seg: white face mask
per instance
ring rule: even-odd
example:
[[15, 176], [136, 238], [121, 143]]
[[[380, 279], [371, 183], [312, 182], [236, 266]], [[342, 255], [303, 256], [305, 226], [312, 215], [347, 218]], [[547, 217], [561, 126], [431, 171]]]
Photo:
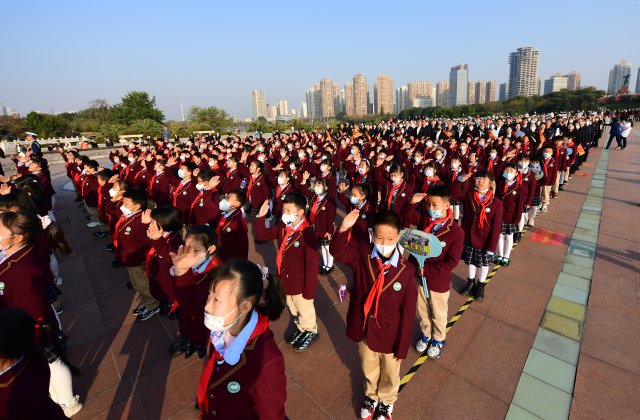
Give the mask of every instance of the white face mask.
[[356, 198], [358, 197], [351, 196], [350, 198], [350, 202], [354, 205], [358, 205], [360, 203], [360, 199]]
[[222, 199], [219, 203], [219, 207], [220, 211], [224, 212], [228, 212], [231, 208], [230, 203], [227, 199]]
[[120, 208], [120, 209], [123, 214], [123, 215], [128, 216], [132, 214], [134, 212], [123, 205]]
[[178, 172], [178, 177], [182, 179], [185, 175], [185, 171], [183, 169], [179, 169]]
[[114, 158], [114, 163], [117, 164], [121, 161], [117, 158]]
[[422, 158], [421, 157], [417, 157], [414, 159], [416, 164], [418, 164], [422, 162]]
[[328, 166], [324, 165], [322, 165], [321, 167], [321, 171], [324, 175], [325, 174], [329, 171]]
[[497, 154], [495, 153], [490, 153], [489, 155], [492, 159], [497, 157]]
[[295, 214], [283, 214], [281, 218], [281, 220], [285, 225], [289, 226], [293, 225], [293, 222], [297, 219], [297, 215]]
[[367, 169], [362, 167], [358, 169], [359, 174], [363, 175], [366, 174]]
[[117, 195], [117, 193], [113, 188], [108, 191], [110, 197], [113, 198]]
[[278, 177], [278, 185], [282, 186], [281, 187], [287, 184], [286, 178], [280, 177]]
[[396, 248], [397, 244], [389, 245], [382, 245], [375, 243], [374, 244], [376, 249], [378, 253], [379, 254], [385, 257], [390, 257]]
[[204, 191], [205, 189], [205, 185], [201, 184], [196, 184], [196, 189], [199, 191]]
[[206, 328], [213, 332], [221, 333], [227, 330], [235, 324], [242, 315], [240, 314], [229, 324], [225, 326], [224, 322], [227, 317], [240, 308], [236, 308], [224, 316], [217, 316], [209, 314], [206, 312], [204, 312], [204, 324]]
[[317, 195], [321, 195], [325, 192], [323, 187], [314, 187], [314, 193]]
[[546, 159], [549, 159], [551, 157], [551, 153], [543, 153], [543, 157]]
[[429, 169], [425, 170], [425, 175], [428, 177], [433, 177], [434, 175], [434, 170], [432, 169]]

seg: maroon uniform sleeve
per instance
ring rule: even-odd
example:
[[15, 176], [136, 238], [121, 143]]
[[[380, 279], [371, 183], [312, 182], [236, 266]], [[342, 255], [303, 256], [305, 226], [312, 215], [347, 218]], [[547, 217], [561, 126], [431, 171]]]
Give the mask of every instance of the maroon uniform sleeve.
[[404, 298], [401, 307], [400, 322], [399, 329], [394, 348], [394, 354], [397, 359], [404, 359], [407, 357], [408, 349], [410, 346], [413, 335], [413, 328], [415, 324], [415, 320], [417, 297], [417, 287], [413, 278], [415, 271], [411, 265], [408, 267], [411, 268], [410, 273], [411, 279], [405, 288]]
[[305, 243], [305, 276], [303, 292], [303, 297], [306, 299], [314, 299], [317, 287], [319, 267], [319, 259], [317, 239], [313, 229], [308, 228], [303, 231]]
[[348, 266], [349, 266], [353, 271], [358, 263], [358, 250], [355, 248], [350, 246], [348, 242], [349, 234], [350, 230], [341, 233], [337, 230], [330, 244], [330, 252], [336, 260]]
[[499, 237], [501, 233], [501, 224], [503, 211], [503, 207], [502, 203], [499, 199], [495, 198], [494, 204], [492, 209], [494, 213], [492, 221], [491, 231], [489, 233], [489, 240], [488, 244], [487, 251], [494, 252], [496, 250]]
[[267, 241], [274, 240], [278, 238], [278, 229], [277, 225], [267, 228], [265, 224], [265, 217], [257, 217], [254, 222], [255, 231], [257, 239], [261, 241]]

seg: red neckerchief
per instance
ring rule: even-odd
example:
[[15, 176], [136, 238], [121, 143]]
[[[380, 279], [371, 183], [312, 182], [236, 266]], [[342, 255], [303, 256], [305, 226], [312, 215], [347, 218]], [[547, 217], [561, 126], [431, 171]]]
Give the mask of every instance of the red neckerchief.
[[551, 159], [552, 158], [547, 158], [549, 159], [543, 159], [542, 163], [544, 164], [542, 166], [545, 177], [545, 180], [548, 180], [548, 170], [547, 166], [549, 163]]
[[[507, 192], [509, 189], [509, 184], [508, 180], [505, 179], [505, 183], [503, 187], [503, 196], [507, 194]], [[518, 184], [517, 179], [514, 179], [514, 181], [512, 185], [511, 186], [515, 188]]]
[[309, 225], [306, 219], [305, 218], [295, 230], [291, 227], [285, 227], [285, 235], [280, 245], [276, 258], [276, 263], [279, 275], [281, 272], [281, 266], [283, 258], [284, 251], [287, 245], [288, 239], [296, 232], [302, 231], [309, 226]]
[[453, 218], [453, 213], [451, 208], [449, 208], [444, 216], [438, 219], [434, 219], [430, 217], [430, 221], [429, 224], [422, 230], [426, 233], [431, 233], [432, 229], [437, 225], [447, 222], [448, 220]]
[[318, 195], [315, 195], [312, 201], [310, 208], [310, 220], [311, 224], [314, 224], [317, 212], [318, 209], [322, 200], [320, 200]]
[[440, 181], [439, 177], [438, 176], [430, 177], [427, 176], [425, 180], [425, 182], [422, 189], [422, 193], [427, 193], [428, 190], [430, 186]]
[[486, 222], [487, 216], [485, 208], [488, 202], [492, 200], [493, 194], [493, 190], [489, 189], [485, 196], [484, 202], [480, 198], [480, 193], [476, 190], [473, 195], [473, 200], [478, 207], [476, 208], [481, 210], [478, 215], [478, 230], [482, 230]]
[[260, 176], [258, 173], [258, 176], [255, 177], [251, 176], [247, 187], [247, 192], [246, 197], [249, 198], [250, 198], [251, 191], [254, 183]]
[[380, 258], [375, 258], [379, 271], [377, 276], [364, 304], [364, 316], [363, 329], [365, 328], [369, 314], [373, 305], [375, 300], [375, 305], [373, 311], [373, 317], [377, 320], [378, 307], [380, 296], [382, 292], [384, 281], [385, 271], [391, 268], [391, 263], [389, 262], [383, 264]]
[[400, 184], [396, 185], [395, 186], [392, 182], [392, 187], [390, 191], [389, 192], [387, 199], [387, 209], [391, 210], [392, 204], [392, 202], [394, 198], [394, 193], [402, 187], [404, 186], [404, 179]]
[[487, 171], [491, 172], [493, 168], [494, 162], [497, 158], [493, 158], [493, 159], [490, 158], [488, 162], [487, 169]]
[[220, 235], [220, 233], [223, 226], [227, 219], [229, 219], [233, 217], [234, 215], [238, 210], [239, 209], [236, 209], [232, 212], [226, 217], [223, 214], [220, 220], [216, 229], [216, 231], [218, 234], [219, 237]]
[[[214, 376], [217, 363], [218, 360], [222, 360], [223, 358], [215, 349], [212, 345], [213, 349], [211, 356], [206, 363], [203, 371], [199, 380], [197, 397], [201, 412], [202, 415], [209, 411], [209, 400], [207, 396], [208, 387], [211, 380]], [[267, 316], [258, 313], [258, 321], [247, 343], [247, 344], [257, 338], [261, 334], [268, 330], [269, 326], [269, 321]]]

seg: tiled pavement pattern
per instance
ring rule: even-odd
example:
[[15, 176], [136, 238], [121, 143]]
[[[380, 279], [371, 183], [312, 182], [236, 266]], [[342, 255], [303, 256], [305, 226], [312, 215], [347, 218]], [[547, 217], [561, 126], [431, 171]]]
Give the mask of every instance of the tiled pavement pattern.
[[[569, 245], [596, 239], [587, 232], [597, 226], [580, 212], [594, 203], [587, 194], [592, 184], [591, 176], [573, 177], [568, 187], [536, 221], [536, 226], [566, 235], [568, 239], [557, 246], [531, 241], [535, 228], [527, 233], [514, 252], [511, 266], [500, 269], [489, 285], [484, 302], [474, 302], [449, 333], [443, 358], [427, 361], [401, 392], [394, 414], [395, 419], [442, 418], [503, 418], [508, 414], [514, 418], [532, 418], [532, 409], [526, 401], [518, 400], [510, 407], [516, 388], [534, 401], [542, 381], [551, 393], [543, 397], [548, 405], [573, 391], [571, 414], [574, 418], [633, 418], [640, 409], [637, 391], [640, 387], [638, 277], [638, 219], [640, 192], [637, 166], [640, 161], [639, 135], [632, 135], [627, 151], [610, 151], [592, 283], [570, 267], [577, 259], [565, 261], [565, 256], [586, 256]], [[127, 271], [110, 267], [112, 255], [104, 251], [105, 241], [94, 240], [89, 234], [84, 213], [73, 201], [73, 194], [61, 189], [67, 181], [61, 165], [51, 166], [58, 195], [57, 215], [76, 254], [61, 260], [61, 271], [64, 277], [62, 322], [71, 338], [68, 356], [83, 372], [75, 381], [75, 388], [86, 405], [76, 418], [197, 419], [193, 404], [202, 362], [194, 357], [169, 359], [168, 347], [177, 334], [176, 322], [155, 318], [144, 323], [135, 322], [130, 312], [138, 300], [125, 286]], [[288, 381], [287, 413], [290, 419], [354, 418], [361, 400], [361, 376], [355, 344], [344, 336], [347, 303], [337, 299], [337, 286], [348, 282], [349, 273], [339, 267], [328, 276], [321, 276], [316, 302], [321, 338], [308, 352], [299, 355], [283, 344], [284, 331], [292, 327], [287, 313], [271, 326], [285, 356]], [[540, 325], [544, 316], [547, 327], [554, 315], [579, 321], [581, 308], [576, 300], [580, 291], [590, 290], [580, 349], [575, 341]], [[276, 250], [273, 244], [254, 246], [251, 241], [250, 258], [257, 263], [267, 262], [273, 270]], [[462, 263], [453, 273], [453, 289], [461, 290], [467, 275]], [[595, 150], [582, 171], [593, 175], [602, 152]], [[450, 297], [450, 317], [466, 301], [455, 290]], [[401, 370], [405, 373], [419, 355], [411, 350]], [[576, 381], [568, 380], [578, 360]], [[542, 370], [557, 372], [546, 378]]]

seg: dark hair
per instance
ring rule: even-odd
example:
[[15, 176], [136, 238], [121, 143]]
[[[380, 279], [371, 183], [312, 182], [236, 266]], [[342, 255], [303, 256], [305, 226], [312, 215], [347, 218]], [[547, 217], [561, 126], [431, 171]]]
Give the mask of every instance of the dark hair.
[[264, 174], [265, 168], [265, 164], [259, 160], [256, 159], [251, 162], [251, 164], [255, 164], [258, 169], [258, 171], [260, 174]]
[[140, 205], [142, 210], [146, 210], [147, 206], [147, 196], [144, 190], [137, 188], [132, 188], [123, 194], [123, 198], [128, 198], [132, 200], [134, 204]]
[[388, 210], [382, 210], [375, 213], [372, 223], [372, 227], [374, 230], [376, 226], [381, 225], [387, 225], [391, 226], [395, 228], [399, 231], [402, 230], [402, 225], [400, 217], [394, 211]]
[[283, 204], [294, 204], [298, 210], [305, 210], [307, 203], [306, 197], [300, 192], [295, 191], [286, 195], [283, 201]]
[[328, 180], [324, 178], [316, 178], [314, 182], [314, 185], [320, 184], [326, 190], [328, 189], [329, 185]]
[[216, 176], [216, 175], [215, 171], [209, 169], [199, 170], [197, 177], [197, 179], [205, 182], [209, 182], [212, 178]]
[[358, 184], [354, 185], [351, 187], [352, 189], [356, 188], [360, 190], [365, 197], [368, 197], [371, 192], [371, 185], [367, 183], [361, 183], [363, 184]]
[[63, 230], [58, 223], [52, 221], [48, 227], [46, 242], [47, 247], [55, 252], [55, 253], [65, 255], [70, 255], [73, 251], [66, 238]]
[[180, 210], [170, 205], [164, 205], [151, 210], [151, 217], [157, 224], [161, 228], [166, 232], [176, 232], [181, 230], [183, 225], [182, 218]]
[[506, 163], [508, 164], [504, 165], [503, 170], [509, 168], [517, 170], [516, 164], [515, 166], [513, 163]]
[[401, 173], [403, 178], [405, 177], [406, 173], [406, 171], [404, 167], [398, 163], [395, 162], [390, 165], [389, 174], [389, 175], [397, 173]]
[[278, 319], [284, 310], [284, 293], [279, 281], [275, 276], [268, 274], [266, 278], [268, 283], [265, 289], [261, 270], [257, 265], [247, 260], [238, 260], [240, 259], [227, 262], [215, 268], [210, 275], [211, 279], [210, 290], [214, 290], [217, 284], [225, 280], [237, 280], [237, 304], [244, 300], [248, 300], [252, 302], [257, 312], [265, 316], [270, 320], [274, 321]]
[[489, 178], [492, 182], [494, 179], [494, 178], [493, 174], [485, 169], [480, 169], [474, 173], [474, 178]]
[[98, 169], [100, 165], [99, 164], [96, 160], [89, 160], [89, 161], [85, 163], [85, 165], [94, 170], [96, 170]]
[[26, 311], [16, 308], [2, 308], [0, 311], [0, 356], [10, 359], [15, 359], [33, 350], [35, 333], [35, 321]]
[[112, 178], [115, 173], [115, 172], [110, 169], [106, 168], [97, 173], [98, 178], [103, 179], [101, 180], [107, 181]]
[[0, 214], [0, 223], [10, 231], [12, 235], [24, 235], [24, 242], [30, 245], [36, 244], [41, 239], [42, 225], [41, 221], [35, 214], [24, 211], [20, 211], [16, 212], [12, 211], [7, 211]]
[[197, 166], [195, 163], [191, 162], [182, 162], [179, 167], [183, 167], [187, 168], [188, 171], [192, 173], [197, 167]]
[[18, 188], [14, 191], [22, 209], [25, 210], [34, 212], [42, 216], [46, 215], [48, 211], [51, 199], [45, 192], [44, 187], [36, 180], [24, 179], [16, 184]]
[[525, 153], [522, 153], [518, 155], [517, 160], [519, 161], [525, 159], [530, 159], [530, 158], [529, 154]]
[[237, 199], [240, 203], [243, 207], [247, 200], [246, 195], [243, 191], [238, 189], [234, 189], [234, 190], [229, 191], [227, 195], [228, 195], [232, 194], [236, 196]]
[[449, 189], [446, 185], [438, 183], [437, 183], [428, 188], [427, 194], [429, 196], [434, 196], [439, 197], [443, 199], [450, 199], [451, 194]]
[[189, 228], [186, 233], [185, 237], [185, 241], [189, 237], [200, 242], [207, 248], [214, 246], [218, 247], [218, 235], [215, 228], [208, 225], [194, 225]]

